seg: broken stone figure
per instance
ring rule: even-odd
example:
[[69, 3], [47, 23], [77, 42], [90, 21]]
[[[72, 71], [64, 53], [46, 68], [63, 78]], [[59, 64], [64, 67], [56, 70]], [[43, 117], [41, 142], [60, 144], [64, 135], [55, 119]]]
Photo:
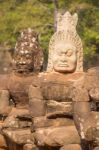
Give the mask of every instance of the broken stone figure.
[[99, 109], [99, 67], [95, 67], [97, 68], [92, 68], [88, 70], [82, 78], [74, 84], [73, 94], [74, 104], [74, 117], [75, 123], [82, 141], [84, 141], [88, 143], [89, 145], [89, 150], [99, 150], [99, 111], [98, 113]]
[[38, 79], [34, 78], [29, 90], [29, 97], [30, 111], [32, 118], [33, 125], [32, 126], [32, 131], [35, 138], [35, 141], [39, 149], [46, 150], [52, 149], [57, 150], [57, 149], [66, 150], [79, 150], [83, 149], [81, 147], [80, 138], [77, 131], [72, 117], [73, 117], [72, 102], [72, 92], [73, 84], [83, 76], [83, 52], [82, 43], [80, 38], [77, 33], [76, 28], [77, 23], [78, 19], [77, 14], [72, 15], [68, 12], [67, 12], [63, 15], [59, 14], [58, 17], [58, 21], [57, 30], [52, 37], [50, 41], [49, 48], [49, 52], [47, 72], [38, 74]]
[[[33, 149], [33, 146], [36, 147], [32, 145], [33, 141], [33, 137], [31, 137], [30, 127], [31, 125], [31, 121], [29, 113], [29, 108], [28, 103], [29, 105], [28, 90], [34, 76], [36, 76], [36, 72], [39, 72], [42, 66], [43, 58], [43, 53], [38, 43], [38, 39], [37, 35], [32, 29], [28, 28], [29, 29], [24, 29], [21, 33], [21, 35], [16, 45], [15, 50], [15, 54], [13, 64], [14, 65], [13, 72], [8, 75], [1, 77], [0, 86], [0, 116], [5, 120], [0, 124], [1, 128], [1, 137], [3, 134], [6, 140], [6, 144], [2, 146], [4, 149], [14, 150], [18, 150], [22, 149], [27, 150]], [[2, 149], [2, 147], [1, 141], [0, 140], [0, 145]], [[5, 139], [2, 136], [3, 140]]]

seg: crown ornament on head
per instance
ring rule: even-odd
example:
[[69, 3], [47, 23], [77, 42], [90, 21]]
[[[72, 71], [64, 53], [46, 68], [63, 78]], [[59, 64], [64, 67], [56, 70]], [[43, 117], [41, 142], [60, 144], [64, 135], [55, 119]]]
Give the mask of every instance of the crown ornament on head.
[[23, 29], [21, 32], [21, 34], [19, 38], [17, 43], [16, 44], [15, 48], [16, 52], [28, 50], [27, 51], [33, 52], [37, 50], [36, 49], [38, 48], [38, 36], [36, 32], [30, 28], [26, 29]]
[[57, 32], [60, 31], [64, 30], [65, 31], [69, 29], [70, 28], [72, 30], [76, 29], [76, 27], [78, 20], [78, 16], [76, 12], [74, 15], [71, 15], [68, 11], [62, 15], [63, 14], [59, 13], [57, 15]]
[[49, 51], [48, 62], [47, 71], [53, 71], [53, 66], [52, 57], [55, 51], [55, 46], [56, 48], [58, 43], [63, 42], [67, 44], [67, 43], [71, 43], [70, 44], [75, 46], [77, 51], [77, 64], [75, 72], [76, 71], [83, 71], [83, 49], [82, 42], [78, 34], [77, 33], [76, 28], [78, 20], [78, 15], [76, 13], [73, 15], [72, 15], [68, 12], [67, 12], [62, 15], [63, 14], [58, 13], [57, 18], [57, 30], [51, 38], [50, 40], [49, 47]]

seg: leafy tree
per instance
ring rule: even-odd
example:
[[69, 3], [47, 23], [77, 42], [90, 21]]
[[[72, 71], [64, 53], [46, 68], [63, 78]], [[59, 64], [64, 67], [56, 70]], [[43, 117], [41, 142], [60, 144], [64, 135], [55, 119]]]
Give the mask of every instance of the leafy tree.
[[48, 46], [49, 40], [54, 31], [54, 28], [56, 24], [55, 16], [58, 10], [59, 11], [63, 12], [67, 10], [68, 10], [72, 13], [77, 12], [79, 16], [78, 31], [82, 39], [84, 47], [84, 51], [85, 59], [88, 61], [90, 57], [92, 57], [97, 53], [99, 53], [99, 0], [74, 0], [24, 0], [0, 0], [0, 44], [4, 45], [7, 47], [14, 47], [16, 41], [19, 35], [20, 31], [24, 28], [32, 27], [35, 30], [39, 33], [39, 36], [40, 42], [44, 50], [46, 60], [47, 60]]

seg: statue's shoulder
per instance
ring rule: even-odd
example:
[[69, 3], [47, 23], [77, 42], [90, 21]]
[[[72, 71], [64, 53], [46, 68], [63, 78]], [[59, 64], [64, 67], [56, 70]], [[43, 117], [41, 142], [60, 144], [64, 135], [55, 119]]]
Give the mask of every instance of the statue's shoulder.
[[94, 88], [97, 87], [99, 88], [99, 67], [95, 67], [88, 69], [85, 75], [85, 79], [84, 77], [85, 82], [84, 82], [88, 89], [89, 90], [94, 87]]
[[79, 102], [80, 100], [80, 102], [83, 101], [89, 101], [89, 97], [87, 89], [85, 83], [86, 73], [83, 73], [82, 76], [79, 77], [78, 80], [75, 81], [73, 85], [72, 97], [73, 101], [75, 101]]
[[50, 83], [56, 82], [57, 76], [56, 76], [52, 73], [46, 72], [42, 72], [38, 74], [39, 75], [34, 76], [32, 82], [32, 86], [33, 86], [37, 87], [35, 86], [39, 87], [37, 86], [42, 87], [49, 84]]
[[8, 82], [10, 78], [10, 74], [0, 74], [0, 89], [2, 89], [6, 90], [7, 88]]
[[88, 69], [87, 73], [86, 74], [86, 81], [85, 79], [87, 87], [87, 88], [89, 92], [90, 97], [92, 100], [99, 101], [99, 67], [96, 67]]
[[40, 73], [39, 73], [33, 76], [31, 85], [36, 87], [41, 86], [41, 84], [44, 80], [46, 76], [46, 73], [42, 72]]
[[99, 67], [93, 67], [87, 70], [87, 74], [91, 76], [97, 76], [99, 79]]
[[36, 76], [35, 81], [41, 83], [45, 82], [43, 83], [48, 82], [46, 83], [50, 82], [53, 83], [51, 82], [56, 83], [64, 83], [65, 84], [70, 81], [73, 82], [79, 81], [80, 79], [84, 78], [85, 74], [84, 72], [80, 72], [69, 74], [65, 74], [54, 72], [43, 72], [41, 73], [40, 73]]
[[99, 67], [93, 67], [95, 68], [91, 68], [86, 71], [82, 77], [77, 80], [74, 84], [74, 96], [76, 100], [76, 101], [81, 101], [82, 99], [80, 100], [80, 97], [83, 97], [83, 101], [88, 101], [89, 99], [92, 100], [99, 101]]

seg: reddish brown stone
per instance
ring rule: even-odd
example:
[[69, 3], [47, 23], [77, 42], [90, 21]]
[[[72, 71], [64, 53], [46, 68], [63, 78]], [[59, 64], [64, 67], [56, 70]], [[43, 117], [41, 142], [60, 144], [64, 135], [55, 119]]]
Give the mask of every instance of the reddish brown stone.
[[4, 136], [0, 134], [0, 148], [7, 148], [6, 140], [5, 140]]
[[61, 148], [60, 150], [82, 150], [81, 146], [77, 144], [69, 144], [71, 145], [66, 145]]
[[99, 150], [99, 147], [95, 147], [97, 148], [94, 148], [94, 150]]
[[31, 144], [25, 144], [23, 148], [23, 150], [39, 150], [35, 145]]
[[34, 138], [31, 133], [30, 129], [13, 129], [15, 130], [11, 129], [4, 129], [3, 132], [6, 137], [9, 137], [7, 138], [14, 142], [18, 144], [34, 143]]
[[45, 117], [38, 117], [34, 119], [33, 118], [34, 125], [33, 125], [35, 129], [45, 127], [45, 128], [48, 127], [53, 126], [51, 127], [56, 127], [65, 126], [74, 125], [74, 121], [73, 123], [72, 119], [68, 118], [58, 118], [54, 119], [53, 117], [53, 119], [49, 119]]
[[79, 144], [80, 143], [80, 139], [76, 129], [74, 126], [70, 126], [64, 127], [65, 126], [61, 127], [63, 126], [59, 127], [53, 127], [55, 126], [51, 127], [50, 127], [46, 129], [45, 127], [45, 129], [43, 128], [36, 130], [35, 135], [37, 141], [39, 146], [45, 146], [43, 145], [54, 146], [62, 146], [66, 144], [77, 144], [75, 143]]

